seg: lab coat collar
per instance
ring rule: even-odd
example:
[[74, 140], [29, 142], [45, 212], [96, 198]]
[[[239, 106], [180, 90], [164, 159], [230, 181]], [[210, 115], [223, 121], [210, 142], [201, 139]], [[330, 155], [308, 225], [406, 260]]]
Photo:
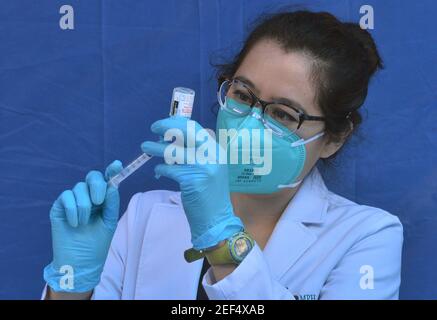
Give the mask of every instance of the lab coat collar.
[[325, 217], [327, 211], [328, 205], [327, 197], [328, 191], [321, 175], [316, 166], [314, 167], [303, 181], [302, 184], [288, 205], [281, 217], [280, 220], [290, 219], [304, 223], [322, 223]]

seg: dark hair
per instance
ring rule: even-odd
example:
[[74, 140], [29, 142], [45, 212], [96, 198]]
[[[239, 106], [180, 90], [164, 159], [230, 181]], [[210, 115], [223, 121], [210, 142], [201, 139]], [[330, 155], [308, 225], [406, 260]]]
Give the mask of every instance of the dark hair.
[[230, 63], [218, 65], [217, 77], [220, 84], [225, 79], [233, 76], [251, 48], [261, 40], [275, 40], [287, 52], [296, 51], [304, 53], [313, 59], [312, 79], [316, 89], [316, 102], [326, 118], [326, 131], [331, 141], [339, 141], [352, 133], [358, 127], [363, 119], [357, 109], [364, 103], [367, 94], [368, 86], [371, 76], [379, 69], [383, 68], [382, 62], [372, 37], [368, 32], [355, 23], [343, 23], [330, 13], [324, 12], [301, 11], [278, 13], [264, 16], [251, 32], [244, 43], [243, 47]]

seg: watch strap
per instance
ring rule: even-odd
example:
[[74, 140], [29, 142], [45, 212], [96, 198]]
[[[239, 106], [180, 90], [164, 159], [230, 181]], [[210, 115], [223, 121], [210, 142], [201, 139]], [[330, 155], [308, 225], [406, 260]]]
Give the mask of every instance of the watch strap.
[[184, 257], [186, 261], [190, 263], [205, 257], [205, 255], [204, 250], [197, 250], [193, 248], [189, 249], [184, 252]]
[[[197, 250], [193, 248], [189, 249], [184, 252], [184, 257], [187, 262], [192, 262], [202, 258], [206, 257], [210, 265], [233, 264], [239, 264], [254, 246], [254, 241], [247, 232], [242, 231], [235, 234], [228, 239], [216, 246], [201, 250]], [[243, 250], [243, 253], [238, 251]]]
[[205, 255], [210, 265], [227, 264], [236, 264], [236, 262], [232, 257], [230, 253], [230, 251], [229, 244], [230, 244], [229, 240], [226, 240], [225, 244], [213, 250], [209, 251], [205, 251]]

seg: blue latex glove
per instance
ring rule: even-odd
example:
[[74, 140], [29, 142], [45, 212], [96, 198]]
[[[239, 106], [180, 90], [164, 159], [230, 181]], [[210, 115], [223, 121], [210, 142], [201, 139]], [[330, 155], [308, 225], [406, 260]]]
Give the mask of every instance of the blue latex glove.
[[[244, 228], [240, 219], [234, 214], [230, 198], [227, 164], [219, 164], [217, 160], [214, 164], [160, 164], [155, 167], [155, 173], [159, 176], [164, 176], [174, 180], [179, 183], [183, 206], [190, 226], [192, 246], [198, 250], [214, 246]], [[163, 137], [168, 129], [179, 129], [183, 133], [185, 144], [179, 147], [187, 154], [187, 122], [192, 121], [196, 132], [203, 129], [197, 122], [181, 117], [175, 116], [152, 123], [151, 131]], [[164, 157], [165, 148], [171, 143], [162, 140], [158, 142], [147, 141], [142, 144], [142, 151], [147, 154], [155, 156]], [[195, 145], [196, 151], [203, 141], [197, 141]], [[214, 146], [218, 151], [218, 145], [214, 140]]]
[[105, 171], [106, 180], [100, 172], [92, 171], [87, 174], [85, 181], [77, 183], [72, 190], [65, 190], [53, 204], [50, 213], [53, 248], [53, 260], [44, 270], [44, 278], [50, 287], [57, 292], [86, 292], [92, 290], [99, 282], [112, 238], [118, 222], [119, 214], [119, 193], [116, 188], [107, 186], [106, 181], [122, 170], [122, 165], [120, 161], [114, 161]]

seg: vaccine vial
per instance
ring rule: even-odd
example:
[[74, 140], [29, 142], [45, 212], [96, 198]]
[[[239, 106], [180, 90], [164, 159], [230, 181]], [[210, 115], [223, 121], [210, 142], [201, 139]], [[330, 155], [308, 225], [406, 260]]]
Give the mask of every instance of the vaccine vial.
[[184, 117], [191, 118], [194, 103], [195, 91], [191, 89], [182, 87], [177, 87], [173, 89], [173, 91], [169, 116], [175, 116], [175, 115]]

